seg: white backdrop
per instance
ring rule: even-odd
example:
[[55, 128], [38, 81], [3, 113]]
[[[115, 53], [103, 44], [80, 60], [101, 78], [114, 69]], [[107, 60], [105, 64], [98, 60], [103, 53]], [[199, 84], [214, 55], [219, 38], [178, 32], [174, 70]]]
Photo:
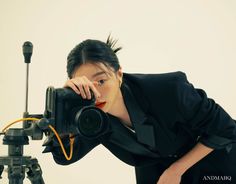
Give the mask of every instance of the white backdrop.
[[[23, 117], [25, 98], [25, 67], [22, 54], [22, 44], [28, 40], [34, 44], [34, 48], [30, 70], [29, 109], [30, 113], [43, 113], [45, 100], [45, 89], [50, 85], [61, 87], [67, 79], [66, 72], [66, 57], [70, 50], [78, 43], [88, 38], [105, 40], [111, 32], [113, 37], [119, 39], [118, 45], [123, 47], [118, 56], [125, 72], [146, 73], [160, 73], [180, 70], [186, 73], [190, 82], [206, 91], [209, 97], [214, 98], [232, 117], [236, 118], [236, 78], [235, 74], [236, 66], [236, 0], [206, 0], [195, 1], [183, 0], [167, 0], [163, 1], [153, 0], [140, 1], [134, 0], [127, 1], [123, 0], [118, 1], [112, 0], [88, 1], [78, 0], [0, 0], [0, 83], [1, 87], [0, 104], [0, 125], [1, 129], [7, 122]], [[96, 183], [107, 184], [130, 184], [135, 183], [134, 169], [120, 161], [101, 145], [97, 147], [80, 161], [68, 166], [62, 166], [55, 164], [50, 154], [42, 154], [42, 141], [30, 141], [30, 145], [25, 146], [25, 155], [30, 155], [38, 158], [43, 171], [43, 176], [46, 183], [92, 184]], [[7, 155], [7, 147], [0, 144], [0, 155]], [[7, 183], [7, 175], [4, 171], [3, 178], [3, 183]], [[26, 184], [31, 182], [25, 179]]]

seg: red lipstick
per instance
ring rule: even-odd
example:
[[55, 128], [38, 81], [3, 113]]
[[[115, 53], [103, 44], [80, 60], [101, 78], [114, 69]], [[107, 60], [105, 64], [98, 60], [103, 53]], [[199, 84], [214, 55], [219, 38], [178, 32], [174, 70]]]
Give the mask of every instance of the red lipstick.
[[106, 102], [97, 102], [95, 105], [96, 107], [101, 109], [102, 108], [105, 106]]

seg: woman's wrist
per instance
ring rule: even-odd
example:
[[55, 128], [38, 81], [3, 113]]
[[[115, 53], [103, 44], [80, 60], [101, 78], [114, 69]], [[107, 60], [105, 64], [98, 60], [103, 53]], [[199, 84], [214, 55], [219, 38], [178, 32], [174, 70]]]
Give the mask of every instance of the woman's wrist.
[[182, 175], [191, 167], [211, 152], [213, 151], [213, 149], [206, 146], [201, 143], [197, 143], [193, 148], [178, 160], [173, 163], [169, 168], [171, 170], [177, 174]]
[[185, 167], [185, 165], [177, 161], [175, 162], [171, 165], [169, 166], [168, 170], [170, 170], [175, 173], [176, 173], [176, 175], [182, 176], [187, 170], [189, 168]]

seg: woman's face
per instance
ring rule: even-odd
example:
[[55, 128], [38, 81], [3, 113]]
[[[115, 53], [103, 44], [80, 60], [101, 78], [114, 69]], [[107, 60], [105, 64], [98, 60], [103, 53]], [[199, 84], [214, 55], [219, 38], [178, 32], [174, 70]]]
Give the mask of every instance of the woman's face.
[[93, 63], [85, 63], [87, 64], [82, 64], [74, 73], [73, 78], [86, 76], [91, 82], [95, 82], [95, 86], [101, 95], [100, 98], [96, 99], [96, 106], [105, 112], [109, 112], [109, 111], [115, 102], [115, 101], [121, 93], [120, 90], [120, 82], [122, 78], [122, 72], [120, 68], [117, 72], [114, 72], [112, 68], [108, 68], [108, 67], [101, 63], [91, 64]]

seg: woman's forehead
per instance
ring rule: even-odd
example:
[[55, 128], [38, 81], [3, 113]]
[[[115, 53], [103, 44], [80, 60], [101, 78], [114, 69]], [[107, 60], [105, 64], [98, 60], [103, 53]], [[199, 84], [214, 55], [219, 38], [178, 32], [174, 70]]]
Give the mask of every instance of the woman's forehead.
[[77, 69], [74, 74], [74, 77], [85, 76], [90, 79], [92, 79], [100, 75], [111, 75], [111, 70], [109, 70], [107, 66], [106, 66], [102, 63], [87, 63], [83, 64], [79, 67]]

